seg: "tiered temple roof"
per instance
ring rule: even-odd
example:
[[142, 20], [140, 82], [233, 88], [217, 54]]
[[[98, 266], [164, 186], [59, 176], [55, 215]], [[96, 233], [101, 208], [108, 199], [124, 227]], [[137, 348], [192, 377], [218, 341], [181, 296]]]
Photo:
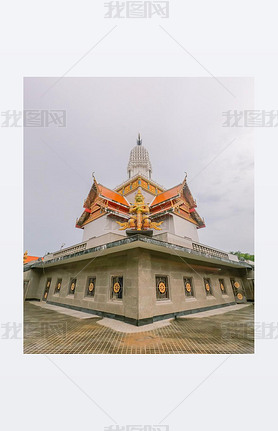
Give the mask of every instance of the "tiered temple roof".
[[185, 178], [183, 182], [176, 186], [168, 190], [164, 190], [153, 182], [141, 175], [137, 175], [126, 182], [115, 190], [109, 189], [100, 184], [94, 178], [94, 183], [84, 203], [84, 210], [80, 218], [77, 220], [76, 227], [81, 228], [88, 223], [108, 213], [113, 214], [124, 219], [128, 218], [130, 203], [126, 196], [139, 188], [146, 191], [154, 196], [153, 200], [150, 204], [150, 218], [157, 218], [165, 215], [169, 213], [173, 213], [180, 217], [185, 219], [196, 225], [197, 229], [205, 226], [204, 221], [199, 215], [196, 210], [197, 205], [190, 191]]
[[84, 210], [82, 214], [76, 223], [76, 227], [81, 228], [86, 224], [108, 213], [112, 213], [116, 215], [119, 215], [125, 218], [128, 216], [129, 208], [129, 203], [124, 196], [112, 190], [107, 188], [102, 185], [97, 183], [96, 179], [94, 177], [94, 181], [88, 196], [84, 202]]
[[156, 217], [164, 215], [168, 213], [174, 213], [179, 216], [195, 224], [199, 228], [205, 227], [204, 221], [199, 215], [195, 208], [197, 207], [196, 201], [193, 197], [188, 186], [185, 177], [184, 182], [176, 186], [157, 195], [152, 202], [150, 207], [152, 215]]
[[139, 188], [149, 196], [150, 218], [157, 218], [172, 213], [192, 223], [198, 228], [205, 227], [204, 221], [199, 215], [196, 210], [196, 202], [193, 197], [187, 184], [186, 177], [183, 182], [168, 190], [158, 184], [151, 179], [151, 165], [148, 152], [142, 145], [142, 140], [139, 133], [137, 140], [137, 144], [131, 151], [128, 166], [129, 179], [117, 187], [113, 191], [98, 183], [95, 178], [89, 194], [84, 203], [84, 210], [81, 216], [76, 223], [76, 227], [82, 228], [87, 224], [107, 214], [113, 214], [124, 219], [128, 218], [130, 204], [129, 195], [132, 200], [133, 193]]

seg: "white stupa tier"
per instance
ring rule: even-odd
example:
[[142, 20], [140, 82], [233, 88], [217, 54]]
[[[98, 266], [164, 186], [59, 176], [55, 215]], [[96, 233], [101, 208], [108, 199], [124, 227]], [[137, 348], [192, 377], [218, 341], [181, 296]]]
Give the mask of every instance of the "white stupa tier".
[[152, 168], [148, 152], [146, 148], [142, 144], [142, 139], [138, 133], [137, 144], [131, 151], [128, 165], [127, 170], [129, 179], [138, 174], [142, 175], [148, 179], [151, 179]]

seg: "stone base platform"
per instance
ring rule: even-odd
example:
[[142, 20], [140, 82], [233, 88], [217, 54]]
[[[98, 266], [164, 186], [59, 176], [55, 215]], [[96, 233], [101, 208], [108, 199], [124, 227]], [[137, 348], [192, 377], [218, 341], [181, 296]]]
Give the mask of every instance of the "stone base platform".
[[153, 235], [153, 231], [152, 229], [146, 230], [141, 230], [130, 229], [126, 230], [126, 232], [127, 236], [140, 235], [149, 236], [147, 237], [152, 237]]

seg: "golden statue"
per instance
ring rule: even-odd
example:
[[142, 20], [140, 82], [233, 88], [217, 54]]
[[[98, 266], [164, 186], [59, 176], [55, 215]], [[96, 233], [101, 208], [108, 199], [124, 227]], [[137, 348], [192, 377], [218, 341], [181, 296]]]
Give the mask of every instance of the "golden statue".
[[23, 264], [27, 263], [28, 252], [26, 251], [25, 250], [23, 257]]
[[141, 230], [152, 229], [161, 230], [160, 225], [164, 222], [162, 221], [158, 223], [151, 221], [149, 217], [150, 211], [149, 206], [145, 204], [144, 200], [144, 196], [142, 194], [140, 188], [135, 197], [135, 204], [131, 205], [129, 210], [130, 216], [128, 222], [120, 223], [122, 222], [116, 222], [121, 226], [119, 230], [124, 230], [129, 228], [140, 231]]

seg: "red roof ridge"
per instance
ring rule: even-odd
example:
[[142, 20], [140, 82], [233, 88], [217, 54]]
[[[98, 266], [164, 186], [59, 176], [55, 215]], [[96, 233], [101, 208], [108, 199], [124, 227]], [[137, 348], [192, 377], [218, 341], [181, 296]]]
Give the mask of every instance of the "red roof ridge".
[[153, 201], [150, 206], [152, 207], [166, 201], [175, 197], [175, 196], [179, 196], [182, 189], [183, 183], [180, 183], [180, 184], [162, 192], [157, 195]]
[[106, 187], [99, 183], [97, 183], [98, 190], [100, 195], [108, 199], [126, 206], [129, 207], [130, 205], [126, 198], [117, 192]]

